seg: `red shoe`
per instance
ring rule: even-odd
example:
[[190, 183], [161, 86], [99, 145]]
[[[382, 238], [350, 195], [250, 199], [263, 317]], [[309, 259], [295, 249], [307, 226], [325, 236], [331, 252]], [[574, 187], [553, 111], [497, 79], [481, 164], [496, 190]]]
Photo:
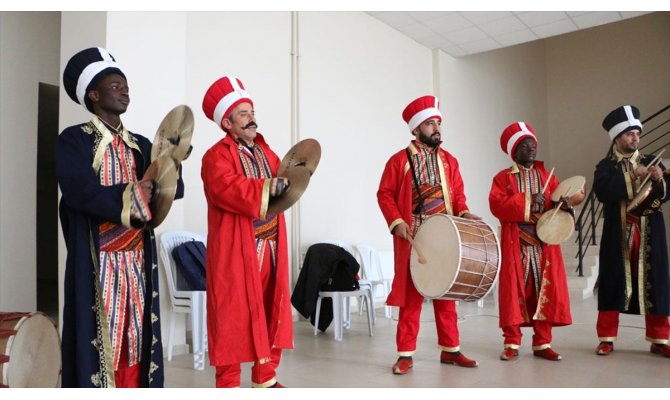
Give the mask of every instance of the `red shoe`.
[[666, 344], [652, 344], [650, 348], [651, 353], [658, 354], [662, 355], [663, 357], [670, 358], [670, 345]]
[[269, 387], [270, 388], [286, 388], [286, 387], [278, 382], [276, 382], [276, 383]]
[[477, 361], [469, 359], [465, 356], [459, 351], [454, 352], [450, 352], [442, 351], [440, 357], [440, 362], [447, 364], [455, 364], [462, 367], [471, 368], [475, 367], [478, 365]]
[[[613, 342], [600, 342], [600, 343], [597, 348], [596, 353], [598, 355], [606, 356], [607, 355], [614, 351], [613, 344]], [[653, 348], [653, 344], [652, 347]], [[652, 350], [653, 353], [653, 349]]]
[[540, 350], [533, 351], [534, 356], [540, 357], [551, 361], [559, 361], [563, 358], [551, 348], [547, 346], [547, 348]]
[[413, 367], [413, 362], [412, 357], [399, 357], [397, 361], [392, 368], [393, 374], [401, 375], [405, 374], [409, 372], [409, 369]]
[[518, 349], [516, 349], [508, 347], [504, 349], [503, 353], [500, 355], [500, 359], [504, 361], [510, 361], [515, 359], [519, 357], [519, 353]]

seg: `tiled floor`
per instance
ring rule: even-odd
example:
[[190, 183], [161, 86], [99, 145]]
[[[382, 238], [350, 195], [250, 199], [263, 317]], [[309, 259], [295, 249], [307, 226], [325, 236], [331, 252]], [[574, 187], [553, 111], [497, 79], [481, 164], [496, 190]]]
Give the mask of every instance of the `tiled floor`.
[[[563, 356], [563, 361], [553, 362], [534, 357], [530, 346], [531, 330], [524, 328], [524, 339], [519, 359], [511, 362], [500, 361], [498, 357], [502, 349], [502, 336], [498, 324], [497, 309], [489, 298], [482, 309], [472, 303], [459, 303], [459, 326], [462, 353], [479, 361], [479, 367], [472, 369], [440, 364], [431, 304], [425, 303], [413, 369], [407, 375], [398, 376], [391, 374], [391, 367], [396, 360], [395, 345], [396, 321], [384, 318], [383, 308], [377, 309], [377, 319], [373, 338], [369, 336], [365, 316], [352, 315], [352, 328], [345, 330], [342, 342], [333, 341], [332, 328], [314, 337], [310, 322], [302, 321], [294, 323], [295, 350], [285, 352], [277, 374], [281, 384], [295, 388], [352, 388], [365, 387], [392, 388], [396, 387], [417, 388], [457, 387], [466, 388], [536, 388], [545, 387], [590, 388], [597, 387], [670, 388], [670, 359], [649, 353], [649, 343], [644, 340], [645, 334], [643, 317], [622, 315], [618, 340], [615, 344], [615, 352], [606, 357], [594, 355], [598, 343], [595, 331], [596, 299], [572, 301], [573, 325], [554, 329], [553, 348]], [[203, 371], [192, 370], [192, 355], [181, 355], [166, 363], [166, 387], [214, 387], [214, 370], [209, 366]], [[243, 364], [242, 387], [250, 387], [250, 364]]]

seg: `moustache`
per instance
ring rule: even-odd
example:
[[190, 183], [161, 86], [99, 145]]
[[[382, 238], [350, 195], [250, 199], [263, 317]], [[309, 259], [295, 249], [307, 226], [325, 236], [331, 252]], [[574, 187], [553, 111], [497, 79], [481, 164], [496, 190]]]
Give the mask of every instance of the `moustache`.
[[244, 130], [251, 128], [252, 127], [257, 128], [257, 124], [256, 123], [252, 121], [253, 122], [250, 122], [241, 129], [245, 129]]

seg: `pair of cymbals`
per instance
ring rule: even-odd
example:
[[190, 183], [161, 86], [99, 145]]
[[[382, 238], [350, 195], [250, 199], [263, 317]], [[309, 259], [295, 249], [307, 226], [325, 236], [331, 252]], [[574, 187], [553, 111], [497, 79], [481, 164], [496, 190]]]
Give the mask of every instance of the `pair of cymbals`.
[[150, 203], [150, 208], [152, 215], [152, 219], [147, 223], [151, 228], [155, 228], [161, 224], [167, 215], [170, 209], [176, 193], [178, 177], [177, 167], [174, 160], [171, 156], [166, 154], [153, 161], [144, 173], [143, 180], [148, 179], [153, 179], [155, 186], [154, 195]]
[[194, 128], [194, 118], [192, 110], [187, 105], [181, 105], [174, 108], [165, 116], [158, 129], [152, 145], [151, 156], [152, 162], [165, 155], [170, 156], [178, 165], [188, 156], [191, 147], [190, 145]]
[[283, 158], [278, 170], [278, 177], [286, 177], [290, 183], [288, 188], [282, 195], [271, 198], [268, 207], [267, 214], [276, 214], [286, 210], [296, 203], [305, 191], [312, 175], [315, 171], [320, 160], [321, 152], [321, 148], [319, 142], [314, 139], [306, 139], [299, 142], [291, 148]]

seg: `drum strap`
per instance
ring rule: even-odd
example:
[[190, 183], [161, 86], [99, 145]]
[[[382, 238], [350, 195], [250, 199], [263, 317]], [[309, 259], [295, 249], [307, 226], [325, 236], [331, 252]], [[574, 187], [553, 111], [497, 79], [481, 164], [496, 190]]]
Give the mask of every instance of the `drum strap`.
[[412, 161], [412, 157], [409, 148], [405, 148], [408, 160], [412, 174], [413, 182], [418, 195], [418, 203], [416, 207], [413, 211], [414, 214], [419, 215], [420, 219], [420, 223], [422, 223], [421, 211], [423, 207], [424, 199], [421, 192], [419, 183], [416, 174], [413, 162]]

